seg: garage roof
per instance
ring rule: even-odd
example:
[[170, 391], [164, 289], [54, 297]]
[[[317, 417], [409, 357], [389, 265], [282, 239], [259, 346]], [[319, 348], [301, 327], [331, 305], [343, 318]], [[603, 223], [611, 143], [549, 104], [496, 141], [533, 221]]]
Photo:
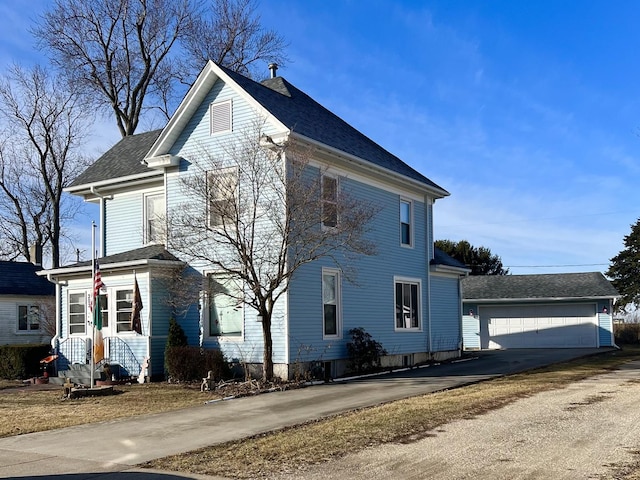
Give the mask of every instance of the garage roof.
[[619, 293], [605, 277], [599, 272], [591, 272], [587, 273], [548, 274], [530, 275], [500, 275], [470, 276], [462, 279], [463, 291], [463, 299], [467, 301], [508, 300], [574, 298], [578, 299], [591, 298], [615, 298], [620, 297]]

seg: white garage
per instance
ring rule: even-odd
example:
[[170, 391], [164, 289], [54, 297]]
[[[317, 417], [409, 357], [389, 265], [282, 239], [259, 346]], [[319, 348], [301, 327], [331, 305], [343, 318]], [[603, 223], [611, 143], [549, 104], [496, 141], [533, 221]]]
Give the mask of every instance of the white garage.
[[564, 348], [597, 347], [597, 332], [596, 304], [586, 304], [564, 305], [483, 306], [479, 307], [481, 348]]
[[590, 348], [614, 345], [613, 333], [612, 308], [619, 294], [607, 279], [599, 272], [583, 273], [528, 275], [470, 276], [462, 280], [463, 296], [463, 340], [465, 349], [546, 348]]

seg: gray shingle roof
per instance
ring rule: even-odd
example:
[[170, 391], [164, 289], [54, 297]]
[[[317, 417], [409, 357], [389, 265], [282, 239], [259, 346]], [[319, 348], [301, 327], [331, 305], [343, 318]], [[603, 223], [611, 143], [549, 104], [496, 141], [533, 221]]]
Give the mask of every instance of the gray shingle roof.
[[619, 293], [605, 277], [599, 272], [591, 272], [587, 273], [550, 274], [530, 275], [505, 275], [469, 276], [462, 280], [464, 300], [529, 299], [576, 298], [609, 298], [618, 297]]
[[160, 129], [144, 133], [128, 136], [123, 138], [115, 145], [100, 157], [74, 180], [70, 186], [71, 187], [107, 180], [125, 177], [138, 174], [150, 173], [150, 169], [141, 163], [147, 153], [160, 134], [162, 130]]
[[36, 275], [36, 272], [44, 269], [40, 266], [25, 262], [0, 261], [0, 295], [25, 295], [42, 296], [55, 295], [55, 286], [45, 278]]
[[434, 247], [434, 259], [430, 261], [432, 265], [441, 265], [469, 270], [469, 268], [463, 263], [452, 257], [437, 247]]
[[[180, 260], [172, 254], [162, 245], [149, 245], [140, 248], [103, 257], [98, 259], [99, 265], [104, 266], [111, 264], [144, 260], [153, 260], [176, 261]], [[85, 261], [67, 266], [70, 267], [75, 267], [88, 266], [93, 263], [90, 261]]]
[[447, 192], [444, 189], [411, 167], [318, 103], [306, 94], [281, 77], [266, 80], [259, 83], [223, 67], [225, 72], [257, 101], [292, 131], [324, 144], [373, 163], [378, 166], [400, 174], [429, 186]]

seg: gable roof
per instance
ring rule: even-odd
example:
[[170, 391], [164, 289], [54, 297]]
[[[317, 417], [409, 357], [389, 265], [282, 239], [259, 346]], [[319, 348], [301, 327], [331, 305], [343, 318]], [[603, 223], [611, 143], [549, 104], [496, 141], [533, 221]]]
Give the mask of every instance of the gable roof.
[[272, 78], [259, 83], [230, 70], [220, 67], [232, 79], [294, 134], [300, 135], [372, 163], [381, 168], [397, 173], [441, 191], [443, 195], [448, 195], [448, 192], [392, 154], [287, 81], [281, 77]]
[[55, 286], [45, 278], [39, 276], [35, 273], [43, 269], [41, 266], [26, 262], [0, 261], [0, 295], [20, 295], [43, 296], [51, 296], [55, 294]]
[[530, 275], [498, 275], [470, 276], [462, 279], [463, 291], [463, 300], [468, 301], [519, 300], [536, 299], [579, 299], [616, 298], [620, 295], [610, 282], [599, 272], [591, 272], [587, 273], [548, 274]]
[[79, 187], [90, 184], [128, 177], [138, 177], [142, 175], [154, 176], [163, 175], [160, 171], [148, 169], [146, 165], [141, 163], [147, 153], [162, 131], [162, 129], [124, 137], [115, 145], [106, 152], [76, 178], [66, 190], [73, 191]]
[[344, 153], [367, 164], [426, 186], [438, 197], [450, 195], [447, 191], [411, 167], [321, 105], [306, 94], [281, 77], [272, 78], [259, 83], [233, 71], [209, 61], [200, 74], [174, 114], [163, 129], [125, 137], [76, 178], [67, 191], [78, 193], [87, 190], [87, 186], [119, 179], [162, 176], [163, 171], [149, 168], [143, 164], [144, 158], [158, 157], [167, 153], [195, 110], [216, 81], [220, 78], [232, 86], [260, 111], [293, 135]]

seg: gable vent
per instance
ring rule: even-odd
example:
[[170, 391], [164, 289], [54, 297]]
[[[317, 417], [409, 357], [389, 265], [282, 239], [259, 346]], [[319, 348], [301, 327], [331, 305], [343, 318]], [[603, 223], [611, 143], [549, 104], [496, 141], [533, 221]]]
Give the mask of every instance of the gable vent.
[[211, 104], [210, 109], [210, 115], [211, 135], [226, 132], [230, 132], [232, 129], [232, 104], [231, 99], [227, 101]]

